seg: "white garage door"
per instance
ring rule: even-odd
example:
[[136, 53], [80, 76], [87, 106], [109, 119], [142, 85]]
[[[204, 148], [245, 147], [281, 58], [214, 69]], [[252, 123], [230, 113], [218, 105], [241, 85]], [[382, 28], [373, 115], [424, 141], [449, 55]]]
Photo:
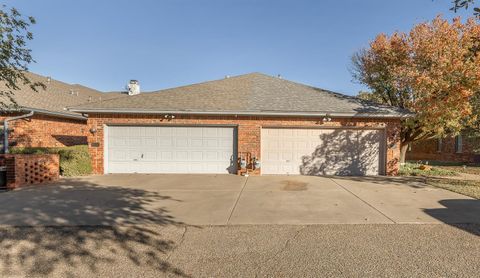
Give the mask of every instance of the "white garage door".
[[107, 130], [106, 153], [106, 173], [231, 173], [235, 172], [236, 162], [234, 155], [235, 129], [231, 127], [178, 127], [156, 126], [108, 126]]
[[262, 163], [262, 174], [290, 174], [313, 175], [376, 175], [384, 173], [384, 132], [380, 130], [346, 129], [310, 129], [264, 128], [261, 133]]

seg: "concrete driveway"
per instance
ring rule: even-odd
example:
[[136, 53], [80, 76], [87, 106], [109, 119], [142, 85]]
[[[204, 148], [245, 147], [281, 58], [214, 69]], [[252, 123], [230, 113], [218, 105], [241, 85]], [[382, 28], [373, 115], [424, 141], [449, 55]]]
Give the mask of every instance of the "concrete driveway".
[[354, 224], [403, 223], [480, 223], [480, 201], [448, 191], [427, 186], [418, 181], [402, 178], [372, 177], [339, 177], [279, 176], [244, 177], [231, 175], [176, 175], [119, 174], [68, 179], [64, 179], [54, 184], [31, 187], [0, 193], [0, 225], [31, 226], [42, 225], [57, 226], [135, 224], [234, 225], [241, 224]]

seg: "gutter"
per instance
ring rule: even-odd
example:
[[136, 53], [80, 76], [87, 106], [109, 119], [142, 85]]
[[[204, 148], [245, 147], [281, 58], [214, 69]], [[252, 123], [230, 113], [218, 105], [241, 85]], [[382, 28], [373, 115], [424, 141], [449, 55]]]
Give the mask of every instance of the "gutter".
[[8, 123], [12, 121], [12, 122], [21, 119], [28, 118], [34, 115], [34, 111], [31, 111], [27, 114], [26, 114], [14, 117], [5, 118], [3, 122], [4, 130], [4, 152], [6, 155], [9, 151], [8, 150]]
[[87, 118], [79, 114], [80, 115], [75, 115], [68, 113], [59, 112], [47, 110], [39, 109], [24, 107], [24, 109], [29, 111], [33, 111], [39, 114], [42, 114], [56, 116], [60, 117], [67, 118], [82, 120], [86, 120]]
[[133, 110], [98, 109], [74, 109], [69, 109], [69, 111], [81, 113], [106, 113], [129, 114], [173, 114], [196, 115], [222, 115], [245, 116], [289, 116], [312, 117], [325, 117], [327, 116], [339, 118], [383, 118], [400, 119], [413, 117], [415, 115], [412, 113], [396, 115], [388, 114], [364, 113], [349, 113], [327, 112], [272, 112], [260, 111], [256, 112], [234, 111], [229, 112], [213, 111], [177, 111]]

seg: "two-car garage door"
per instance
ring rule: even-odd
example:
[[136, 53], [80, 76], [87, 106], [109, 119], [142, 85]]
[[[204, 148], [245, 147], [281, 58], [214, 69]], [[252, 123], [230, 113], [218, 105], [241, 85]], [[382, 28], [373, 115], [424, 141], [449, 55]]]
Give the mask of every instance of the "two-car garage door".
[[157, 126], [107, 126], [105, 168], [107, 173], [234, 173], [236, 169], [236, 144], [235, 127], [199, 127]]
[[[235, 173], [237, 161], [237, 136], [235, 127], [199, 126], [108, 126], [106, 130], [105, 149], [105, 172], [112, 173]], [[339, 175], [373, 175], [384, 174], [384, 130], [346, 129], [266, 128], [262, 128], [261, 135], [261, 174]]]
[[384, 134], [383, 130], [349, 129], [313, 129], [291, 128], [264, 128], [261, 133], [262, 159], [262, 174], [290, 174], [313, 175], [376, 175], [384, 173]]

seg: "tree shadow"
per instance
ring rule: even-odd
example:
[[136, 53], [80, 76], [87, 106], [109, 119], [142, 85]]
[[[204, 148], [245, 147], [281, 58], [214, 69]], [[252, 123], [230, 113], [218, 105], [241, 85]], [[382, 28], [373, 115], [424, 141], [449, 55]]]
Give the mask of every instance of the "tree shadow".
[[62, 135], [52, 135], [53, 138], [57, 141], [65, 146], [85, 145], [88, 145], [87, 136], [80, 136]]
[[475, 235], [480, 236], [480, 200], [470, 199], [445, 199], [438, 202], [444, 207], [442, 208], [424, 209], [424, 212], [438, 220], [444, 223], [466, 231]]
[[31, 276], [48, 275], [61, 271], [63, 276], [75, 276], [73, 271], [78, 267], [87, 267], [90, 272], [97, 273], [99, 264], [119, 264], [121, 259], [142, 269], [172, 274], [186, 277], [189, 276], [166, 261], [166, 254], [176, 247], [175, 241], [166, 239], [163, 229], [172, 225], [184, 225], [175, 220], [163, 206], [164, 202], [181, 202], [166, 196], [144, 190], [110, 186], [102, 186], [80, 179], [67, 179], [51, 185], [44, 185], [40, 188], [31, 187], [0, 194], [0, 216], [0, 266], [2, 276], [18, 275], [19, 266], [23, 275]]
[[376, 175], [384, 172], [384, 154], [382, 150], [385, 148], [383, 141], [383, 132], [379, 130], [343, 129], [338, 129], [331, 132], [320, 134], [319, 139], [320, 143], [311, 155], [302, 157], [302, 163], [300, 167], [300, 173], [303, 175], [328, 175], [351, 176]]

